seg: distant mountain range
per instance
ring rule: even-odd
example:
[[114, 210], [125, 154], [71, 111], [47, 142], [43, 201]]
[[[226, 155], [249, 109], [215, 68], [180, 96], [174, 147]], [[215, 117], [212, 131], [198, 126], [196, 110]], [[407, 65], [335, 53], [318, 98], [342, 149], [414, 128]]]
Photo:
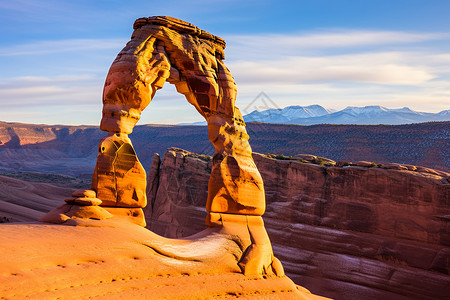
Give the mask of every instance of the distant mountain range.
[[282, 124], [311, 125], [320, 124], [341, 124], [374, 125], [382, 124], [391, 125], [396, 125], [418, 123], [437, 121], [450, 121], [450, 110], [445, 110], [438, 113], [428, 113], [415, 111], [406, 107], [399, 109], [390, 109], [382, 106], [348, 107], [342, 110], [338, 111], [327, 109], [319, 105], [312, 105], [308, 106], [291, 106], [280, 109], [270, 109], [259, 111], [256, 110], [243, 116], [246, 122], [256, 122]]
[[[439, 170], [450, 172], [450, 158], [448, 150], [450, 146], [450, 121], [392, 126], [388, 125], [367, 126], [363, 125], [320, 125], [306, 126], [262, 123], [247, 123], [247, 131], [250, 136], [250, 144], [254, 152], [263, 153], [282, 154], [286, 156], [294, 156], [298, 154], [311, 154], [331, 159], [336, 161], [343, 160], [352, 162], [365, 161], [380, 163], [388, 163], [393, 162], [428, 167]], [[77, 126], [7, 123], [0, 121], [0, 175], [13, 173], [20, 178], [32, 181], [36, 176], [33, 172], [57, 174], [72, 177], [74, 185], [91, 179], [97, 156], [99, 140], [107, 134], [95, 126]], [[178, 147], [195, 153], [213, 155], [215, 150], [208, 138], [208, 130], [207, 126], [141, 125], [135, 127], [130, 137], [140, 160], [146, 169], [150, 168], [154, 153], [164, 154], [169, 147]], [[51, 182], [67, 182], [67, 177], [48, 177]]]

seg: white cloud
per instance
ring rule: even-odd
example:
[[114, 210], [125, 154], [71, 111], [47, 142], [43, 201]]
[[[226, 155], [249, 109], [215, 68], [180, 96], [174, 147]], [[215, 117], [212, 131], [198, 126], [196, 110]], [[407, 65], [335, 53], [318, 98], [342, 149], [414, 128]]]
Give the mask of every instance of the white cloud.
[[257, 52], [260, 49], [266, 49], [274, 55], [281, 54], [289, 54], [296, 53], [296, 50], [315, 49], [346, 48], [351, 47], [370, 46], [393, 45], [417, 43], [438, 40], [446, 40], [450, 39], [450, 33], [417, 33], [390, 31], [366, 31], [344, 30], [334, 30], [336, 31], [309, 33], [273, 34], [243, 35], [234, 35], [224, 36], [230, 51], [246, 48], [248, 50]]
[[101, 97], [103, 82], [103, 78], [84, 75], [86, 76], [64, 76], [49, 78], [51, 77], [22, 77], [5, 80], [0, 81], [0, 119], [2, 119], [2, 115], [18, 107], [29, 106], [33, 107], [46, 106], [67, 106], [88, 105], [93, 104], [97, 101], [101, 102]]
[[301, 56], [289, 57], [280, 57], [276, 59], [268, 61], [234, 61], [228, 65], [233, 72], [238, 83], [246, 84], [254, 82], [277, 83], [283, 83], [287, 84], [320, 81], [338, 81], [386, 84], [414, 85], [423, 83], [436, 77], [432, 72], [432, 68], [421, 65], [416, 65], [412, 62], [408, 63], [396, 58], [403, 56], [401, 53], [364, 53], [362, 54], [340, 55], [316, 57], [305, 57]]
[[[101, 116], [102, 102], [102, 93], [104, 78], [90, 75], [42, 77], [32, 76], [19, 77], [0, 81], [0, 121], [17, 122], [59, 124], [90, 124], [97, 125]], [[168, 124], [174, 124], [182, 122], [193, 122], [203, 120], [192, 105], [188, 103], [184, 96], [178, 93], [172, 84], [166, 83], [164, 89], [158, 91], [151, 104], [143, 113], [139, 124], [151, 123]]]
[[442, 40], [450, 40], [450, 33], [416, 33], [389, 31], [364, 31], [342, 30], [317, 33], [254, 35], [239, 36], [235, 35], [227, 37], [228, 45], [226, 52], [228, 65], [238, 82], [246, 84], [253, 82], [278, 83], [283, 82], [287, 84], [320, 81], [368, 82], [382, 84], [417, 85], [446, 74], [450, 73], [450, 56], [446, 53], [441, 53], [429, 47], [424, 47], [424, 42]]
[[123, 47], [128, 39], [124, 38], [125, 39], [73, 39], [49, 41], [38, 41], [30, 43], [0, 47], [0, 56], [16, 56], [52, 54], [56, 53], [79, 52], [96, 50], [114, 49], [118, 49], [119, 52]]

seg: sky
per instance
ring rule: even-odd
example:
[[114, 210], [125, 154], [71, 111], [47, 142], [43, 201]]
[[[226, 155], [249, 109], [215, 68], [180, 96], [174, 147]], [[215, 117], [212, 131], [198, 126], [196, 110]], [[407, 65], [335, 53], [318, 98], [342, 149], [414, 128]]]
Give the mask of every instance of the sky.
[[[381, 105], [390, 108], [408, 107], [416, 111], [435, 112], [450, 109], [450, 1], [444, 0], [299, 0], [295, 1], [195, 0], [188, 1], [168, 0], [163, 1], [109, 0], [9, 0], [0, 2], [0, 121], [44, 124], [98, 125], [101, 117], [102, 93], [105, 78], [111, 63], [130, 38], [134, 20], [140, 17], [166, 15], [182, 19], [226, 40], [225, 63], [236, 80], [238, 92], [236, 104], [245, 115], [255, 109], [280, 108], [292, 105], [305, 105], [319, 104], [326, 108], [339, 110], [349, 106]], [[143, 113], [139, 124], [174, 124], [201, 121], [202, 117], [196, 111], [171, 84], [166, 83]], [[272, 101], [259, 101], [261, 91]]]

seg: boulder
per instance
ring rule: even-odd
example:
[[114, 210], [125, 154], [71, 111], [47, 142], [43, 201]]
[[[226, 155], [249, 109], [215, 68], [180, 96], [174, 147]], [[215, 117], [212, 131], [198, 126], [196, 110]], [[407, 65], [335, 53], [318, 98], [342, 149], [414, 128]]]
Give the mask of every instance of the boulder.
[[69, 204], [74, 204], [84, 206], [97, 206], [101, 204], [102, 204], [102, 200], [101, 200], [97, 198], [79, 197], [77, 198], [71, 198], [65, 199], [65, 202]]
[[79, 197], [96, 198], [96, 192], [95, 190], [87, 189], [78, 189], [72, 193], [72, 197], [76, 197], [75, 198]]

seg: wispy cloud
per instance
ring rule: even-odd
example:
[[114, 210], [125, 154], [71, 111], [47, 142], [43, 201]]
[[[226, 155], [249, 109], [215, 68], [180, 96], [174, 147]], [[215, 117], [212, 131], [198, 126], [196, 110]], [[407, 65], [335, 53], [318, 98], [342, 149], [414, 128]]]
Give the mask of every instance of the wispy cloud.
[[62, 76], [50, 78], [51, 77], [20, 77], [0, 81], [0, 107], [2, 112], [6, 113], [13, 108], [26, 106], [37, 107], [43, 106], [47, 107], [87, 105], [94, 104], [96, 101], [101, 102], [101, 97], [103, 78], [84, 75], [86, 76]]
[[227, 37], [228, 44], [227, 55], [228, 64], [239, 84], [250, 84], [260, 82], [267, 84], [301, 84], [307, 82], [340, 82], [369, 83], [395, 85], [419, 85], [442, 76], [450, 76], [450, 56], [429, 47], [423, 42], [436, 41], [450, 41], [450, 33], [427, 33], [388, 31], [378, 31], [332, 30], [327, 32], [315, 32], [311, 33], [232, 36]]
[[[0, 120], [11, 122], [21, 121], [21, 122], [61, 124], [98, 124], [101, 115], [102, 99], [102, 91], [104, 78], [91, 75], [79, 75], [75, 76], [62, 76], [50, 77], [26, 76], [0, 80]], [[159, 123], [166, 124], [184, 122], [192, 122], [202, 120], [201, 116], [197, 114], [194, 107], [188, 103], [184, 96], [178, 93], [173, 85], [166, 83], [164, 89], [159, 91], [147, 110], [143, 113], [140, 124], [149, 123]]]
[[279, 34], [238, 35], [226, 36], [226, 40], [235, 47], [245, 47], [249, 49], [258, 49], [265, 48], [283, 52], [296, 50], [297, 49], [312, 48], [337, 48], [361, 46], [386, 45], [392, 45], [410, 43], [418, 43], [428, 41], [450, 39], [450, 33], [416, 33], [392, 31], [372, 31], [350, 30], [334, 30], [326, 32]]
[[450, 44], [450, 33], [429, 33], [386, 31], [376, 31], [332, 30], [312, 33], [233, 36], [226, 37], [228, 44], [226, 51], [226, 62], [238, 85], [239, 106], [244, 107], [262, 90], [271, 95], [280, 107], [296, 104], [309, 104], [318, 103], [331, 108], [342, 108], [348, 105], [358, 106], [365, 105], [384, 105], [388, 107], [395, 105], [409, 106], [424, 111], [438, 111], [449, 108], [450, 56], [444, 48], [432, 47], [433, 43]]
[[233, 71], [238, 82], [243, 84], [255, 82], [274, 83], [281, 83], [288, 84], [320, 81], [321, 82], [358, 82], [384, 84], [417, 85], [425, 82], [437, 77], [430, 66], [424, 66], [422, 62], [413, 61], [405, 62], [402, 57], [402, 53], [361, 53], [363, 54], [340, 55], [334, 55], [318, 57], [312, 57], [298, 56], [275, 58], [273, 60], [253, 61], [234, 61], [228, 65]]
[[10, 56], [37, 55], [59, 53], [66, 53], [98, 50], [113, 49], [120, 49], [124, 46], [127, 39], [73, 39], [50, 41], [39, 41], [30, 43], [0, 47], [0, 56]]

